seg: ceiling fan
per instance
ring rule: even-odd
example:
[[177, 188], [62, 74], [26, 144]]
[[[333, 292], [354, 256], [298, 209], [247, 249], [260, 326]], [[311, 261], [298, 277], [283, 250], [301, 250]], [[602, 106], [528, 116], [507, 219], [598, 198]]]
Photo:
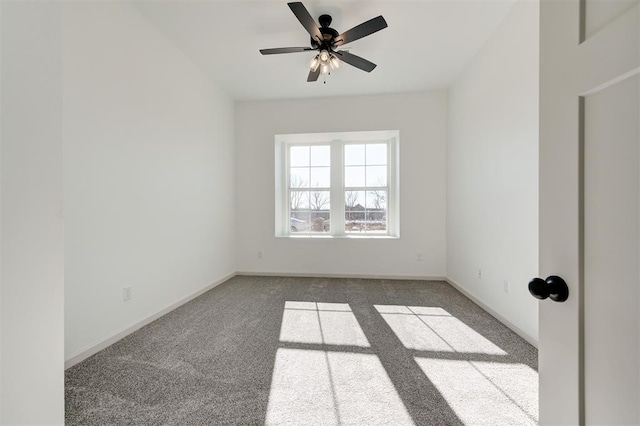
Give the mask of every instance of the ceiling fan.
[[369, 35], [386, 28], [387, 24], [383, 17], [379, 16], [354, 27], [340, 34], [334, 29], [329, 27], [332, 21], [331, 15], [324, 14], [319, 17], [320, 28], [301, 2], [291, 2], [287, 4], [311, 37], [311, 47], [292, 47], [263, 49], [259, 51], [264, 55], [316, 51], [320, 52], [312, 60], [310, 64], [310, 70], [307, 81], [312, 82], [316, 81], [321, 74], [325, 79], [332, 69], [338, 68], [341, 60], [355, 67], [370, 73], [377, 65], [363, 58], [343, 50], [336, 50], [341, 46]]

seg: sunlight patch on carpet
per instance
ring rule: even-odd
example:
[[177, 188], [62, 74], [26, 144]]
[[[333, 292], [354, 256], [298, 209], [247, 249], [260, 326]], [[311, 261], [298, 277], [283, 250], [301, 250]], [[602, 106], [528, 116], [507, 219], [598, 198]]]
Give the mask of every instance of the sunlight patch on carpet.
[[366, 347], [371, 347], [349, 305], [345, 303], [322, 303], [286, 301], [280, 334], [280, 342], [334, 345]]
[[507, 355], [505, 351], [500, 348], [442, 308], [436, 307], [427, 307], [384, 305], [375, 305], [376, 309], [394, 332], [407, 349], [442, 352], [477, 353], [491, 355]]
[[466, 424], [477, 424], [496, 425], [501, 424], [538, 425], [538, 373], [524, 364], [512, 364], [438, 359], [415, 357], [416, 362], [439, 391], [456, 414]]
[[401, 399], [377, 356], [369, 354], [281, 348], [277, 350], [266, 418], [266, 425], [288, 424], [297, 425], [314, 424], [335, 425], [345, 424], [364, 425], [410, 425], [414, 424]]

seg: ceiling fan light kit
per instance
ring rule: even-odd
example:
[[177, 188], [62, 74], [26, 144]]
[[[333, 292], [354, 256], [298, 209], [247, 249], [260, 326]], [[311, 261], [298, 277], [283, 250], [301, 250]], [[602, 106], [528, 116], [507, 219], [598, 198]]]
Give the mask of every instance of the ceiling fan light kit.
[[379, 16], [363, 23], [341, 34], [334, 29], [329, 27], [332, 21], [332, 16], [324, 14], [319, 17], [320, 28], [315, 22], [305, 7], [301, 2], [292, 2], [287, 5], [310, 35], [310, 47], [296, 47], [261, 49], [261, 54], [265, 55], [314, 51], [318, 51], [309, 64], [310, 69], [307, 82], [316, 82], [321, 74], [326, 84], [326, 75], [330, 75], [330, 70], [339, 68], [341, 60], [365, 72], [370, 72], [377, 66], [372, 62], [343, 50], [337, 50], [340, 46], [352, 42], [386, 28], [387, 24], [383, 17]]

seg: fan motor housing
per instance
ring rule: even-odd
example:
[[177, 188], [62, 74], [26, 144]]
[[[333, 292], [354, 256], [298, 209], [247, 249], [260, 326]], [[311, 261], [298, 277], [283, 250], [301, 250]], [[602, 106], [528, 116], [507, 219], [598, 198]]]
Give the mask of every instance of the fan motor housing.
[[324, 40], [321, 44], [319, 41], [313, 38], [310, 38], [312, 48], [322, 47], [328, 50], [332, 45], [333, 40], [340, 34], [332, 28], [327, 27], [318, 28], [323, 36]]
[[318, 20], [321, 26], [319, 30], [323, 36], [325, 42], [321, 43], [312, 37], [311, 40], [311, 44], [313, 48], [322, 48], [319, 50], [329, 50], [333, 43], [332, 44], [333, 40], [340, 34], [334, 29], [329, 27], [332, 21], [332, 17], [326, 14], [322, 14]]

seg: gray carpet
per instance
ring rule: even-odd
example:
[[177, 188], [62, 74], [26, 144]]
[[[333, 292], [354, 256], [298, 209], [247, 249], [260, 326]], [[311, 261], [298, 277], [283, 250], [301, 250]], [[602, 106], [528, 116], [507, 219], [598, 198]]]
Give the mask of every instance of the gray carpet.
[[237, 276], [66, 371], [66, 425], [258, 425], [262, 424], [381, 425], [537, 424], [537, 350], [444, 282], [347, 279], [293, 278]]

